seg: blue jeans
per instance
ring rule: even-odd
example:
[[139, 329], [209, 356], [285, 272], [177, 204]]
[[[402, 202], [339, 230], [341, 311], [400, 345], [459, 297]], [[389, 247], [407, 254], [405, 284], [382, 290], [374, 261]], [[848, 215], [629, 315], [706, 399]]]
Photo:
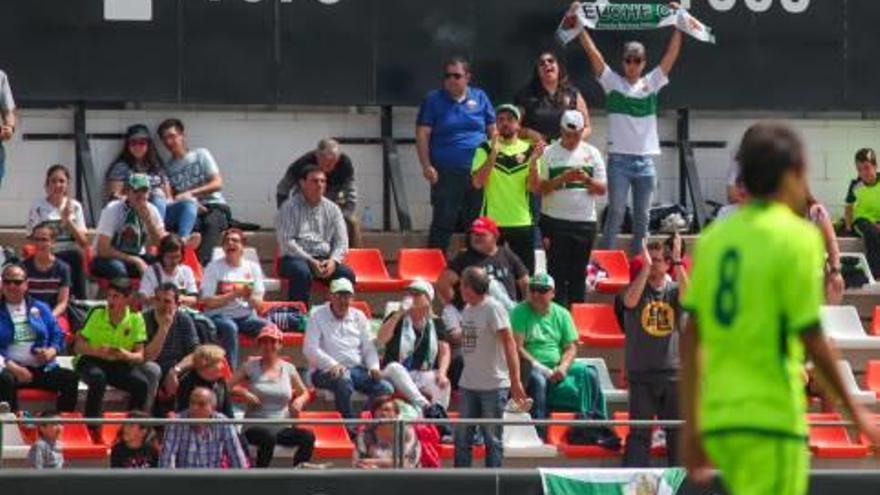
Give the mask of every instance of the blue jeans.
[[153, 193], [152, 192], [149, 198], [149, 202], [155, 206], [158, 211], [160, 218], [163, 218], [163, 222], [165, 217], [167, 206], [167, 200], [164, 195]]
[[0, 186], [2, 186], [2, 181], [5, 176], [5, 160], [6, 156], [5, 149], [2, 143], [0, 143]]
[[450, 169], [438, 168], [438, 182], [431, 187], [432, 218], [429, 232], [428, 247], [442, 249], [445, 253], [448, 248], [450, 239], [457, 227], [462, 227], [466, 230], [478, 215], [482, 204], [482, 191], [473, 187], [469, 165], [466, 169]]
[[177, 234], [183, 238], [188, 238], [194, 230], [198, 216], [198, 203], [194, 201], [178, 201], [167, 205], [164, 217], [165, 217], [166, 229]]
[[252, 337], [256, 336], [262, 328], [266, 326], [268, 322], [257, 316], [254, 311], [250, 315], [239, 318], [231, 318], [227, 316], [218, 314], [210, 315], [211, 319], [215, 324], [220, 341], [227, 354], [227, 359], [232, 369], [236, 369], [239, 361], [239, 344], [238, 337], [239, 333]]
[[[125, 262], [117, 258], [103, 257], [95, 257], [92, 261], [90, 269], [92, 275], [98, 278], [113, 280], [119, 278], [139, 278], [143, 275], [136, 265]], [[150, 261], [146, 256], [141, 256], [149, 265]]]
[[[485, 391], [479, 391], [460, 388], [460, 395], [459, 404], [460, 418], [502, 418], [505, 405], [508, 399], [509, 392], [507, 388]], [[470, 426], [456, 425], [454, 433], [454, 467], [472, 467], [472, 448], [473, 436], [476, 426]], [[485, 467], [501, 467], [503, 456], [503, 429], [500, 424], [493, 426], [480, 426], [485, 442], [486, 448]]]
[[[545, 419], [548, 417], [547, 404], [547, 398], [548, 382], [546, 377], [535, 367], [531, 367], [527, 383], [525, 385], [527, 395], [534, 400], [531, 410], [531, 414], [534, 419]], [[536, 426], [537, 429], [543, 438], [546, 432], [546, 426]]]
[[[352, 408], [351, 397], [355, 390], [367, 395], [371, 399], [377, 396], [390, 394], [395, 391], [391, 383], [383, 379], [375, 380], [371, 377], [368, 370], [363, 366], [359, 365], [348, 369], [341, 377], [333, 378], [328, 372], [315, 370], [311, 376], [311, 382], [315, 387], [331, 391], [333, 393], [336, 410], [345, 418], [354, 418], [355, 415]], [[350, 433], [357, 430], [352, 427], [347, 427]]]
[[[303, 258], [289, 256], [285, 256], [280, 259], [279, 275], [288, 281], [288, 290], [287, 299], [290, 301], [298, 301], [308, 304], [310, 291], [314, 276], [307, 261]], [[346, 265], [337, 262], [335, 271], [328, 279], [347, 278], [355, 285], [356, 277], [351, 268]]]
[[608, 181], [608, 211], [603, 230], [603, 237], [599, 246], [600, 249], [616, 249], [616, 239], [624, 220], [630, 187], [633, 191], [632, 225], [633, 235], [630, 251], [631, 256], [641, 253], [643, 241], [648, 233], [649, 210], [653, 196], [656, 172], [652, 157], [648, 155], [609, 154], [607, 171]]

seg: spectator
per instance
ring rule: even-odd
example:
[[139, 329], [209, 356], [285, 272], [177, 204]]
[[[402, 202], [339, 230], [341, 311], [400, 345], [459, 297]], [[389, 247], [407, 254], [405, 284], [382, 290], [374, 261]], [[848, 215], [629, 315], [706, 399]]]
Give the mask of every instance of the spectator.
[[89, 244], [82, 204], [69, 196], [70, 171], [63, 165], [58, 164], [50, 166], [46, 173], [45, 188], [47, 196], [36, 201], [32, 206], [29, 212], [26, 230], [30, 236], [38, 225], [50, 225], [56, 232], [55, 244], [53, 249], [57, 256], [68, 264], [71, 270], [72, 291], [75, 299], [86, 299], [85, 251]]
[[[155, 386], [158, 382], [161, 370], [156, 363], [145, 361], [144, 349], [147, 336], [144, 320], [141, 314], [130, 309], [131, 284], [125, 279], [113, 279], [107, 291], [107, 307], [94, 307], [88, 315], [83, 328], [75, 335], [76, 369], [81, 379], [88, 387], [85, 412], [87, 418], [101, 418], [103, 409], [105, 392], [107, 384], [129, 393], [129, 410], [149, 411], [156, 391]], [[93, 438], [100, 439], [100, 426], [90, 426]]]
[[29, 238], [36, 246], [36, 253], [24, 261], [23, 266], [27, 274], [28, 284], [28, 293], [36, 299], [46, 303], [51, 308], [54, 315], [65, 334], [70, 334], [70, 326], [67, 316], [68, 305], [70, 296], [71, 270], [68, 264], [56, 257], [53, 251], [55, 235], [55, 230], [46, 224], [34, 228]]
[[263, 273], [259, 264], [243, 258], [243, 252], [246, 241], [242, 230], [232, 228], [223, 233], [223, 249], [226, 256], [213, 261], [206, 267], [201, 291], [202, 301], [206, 309], [206, 314], [213, 320], [232, 369], [238, 366], [239, 333], [253, 337], [268, 323], [264, 320], [258, 317], [256, 311], [262, 306], [265, 290]]
[[[679, 300], [687, 288], [688, 276], [682, 265], [682, 238], [675, 235], [671, 249], [658, 242], [649, 243], [643, 249], [643, 268], [623, 293], [624, 314], [623, 321], [626, 335], [625, 352], [625, 361], [629, 386], [629, 414], [631, 419], [650, 420], [656, 416], [662, 420], [678, 420], [678, 375], [679, 365], [678, 344], [682, 311]], [[643, 428], [631, 428], [626, 443], [624, 465], [630, 467], [648, 467], [650, 463], [651, 429]], [[678, 458], [677, 431], [666, 429], [667, 454], [669, 465], [676, 465]], [[670, 280], [667, 273], [670, 264], [676, 268], [676, 283]]]
[[218, 165], [209, 151], [203, 148], [187, 149], [183, 123], [177, 119], [167, 119], [160, 124], [157, 131], [158, 136], [171, 154], [171, 161], [164, 166], [174, 196], [166, 211], [166, 216], [169, 227], [183, 239], [188, 239], [194, 231], [200, 233], [201, 237], [198, 248], [198, 257], [203, 266], [211, 261], [213, 249], [217, 246], [223, 232], [228, 228], [230, 219], [230, 210], [222, 194], [223, 181]]
[[198, 300], [198, 289], [194, 273], [190, 267], [182, 263], [184, 244], [180, 237], [175, 234], [167, 234], [159, 243], [156, 263], [153, 263], [143, 276], [138, 291], [138, 298], [142, 304], [148, 304], [159, 287], [167, 283], [173, 283], [178, 289], [179, 299], [181, 304], [188, 307], [196, 307]]
[[190, 317], [179, 309], [179, 290], [174, 283], [164, 283], [156, 291], [151, 301], [154, 307], [144, 313], [144, 320], [147, 336], [147, 342], [144, 349], [144, 360], [156, 363], [161, 371], [158, 377], [158, 382], [152, 386], [158, 389], [158, 397], [157, 404], [162, 404], [157, 409], [158, 416], [163, 416], [165, 411], [173, 409], [173, 404], [170, 408], [165, 405], [173, 401], [178, 387], [180, 374], [192, 367], [192, 354], [199, 343], [198, 335], [194, 323]]
[[[158, 467], [159, 451], [157, 436], [152, 426], [132, 423], [128, 423], [121, 426], [110, 452], [110, 468], [146, 469]], [[127, 414], [127, 419], [147, 419], [148, 415], [139, 411], [132, 411]]]
[[443, 88], [429, 92], [421, 104], [416, 123], [416, 139], [418, 156], [424, 176], [431, 186], [432, 217], [428, 242], [428, 246], [447, 250], [450, 238], [458, 225], [469, 225], [476, 216], [480, 206], [480, 195], [471, 182], [470, 175], [475, 149], [490, 136], [495, 135], [495, 114], [488, 96], [479, 88], [469, 86], [471, 75], [469, 63], [462, 58], [456, 57], [444, 62]]
[[439, 404], [444, 410], [448, 409], [451, 389], [447, 376], [450, 363], [450, 350], [443, 321], [433, 316], [431, 308], [434, 297], [434, 290], [430, 283], [423, 280], [415, 280], [407, 288], [407, 296], [401, 304], [401, 308], [386, 318], [379, 331], [377, 339], [380, 346], [385, 347], [383, 376], [410, 402], [422, 410], [433, 404]]
[[[607, 409], [595, 369], [576, 361], [578, 336], [572, 317], [567, 309], [553, 301], [555, 285], [554, 277], [540, 272], [531, 278], [528, 300], [518, 304], [509, 317], [520, 354], [525, 363], [531, 364], [526, 389], [533, 400], [532, 416], [536, 419], [548, 418], [548, 410], [577, 412], [588, 418], [601, 419], [607, 417]], [[538, 427], [539, 431], [544, 432], [545, 427]]]
[[15, 264], [7, 264], [2, 271], [2, 297], [0, 301], [0, 363], [5, 362], [5, 367], [0, 364], [0, 402], [7, 402], [14, 413], [19, 409], [16, 389], [27, 387], [58, 392], [56, 407], [58, 411], [69, 412], [76, 408], [78, 379], [73, 371], [61, 367], [55, 358], [65, 349], [62, 332], [50, 307], [28, 294], [28, 279], [24, 268]]
[[11, 139], [16, 130], [16, 124], [17, 122], [15, 112], [16, 108], [8, 77], [5, 72], [0, 71], [0, 184], [2, 184], [2, 180], [5, 175], [5, 151], [2, 143]]
[[[36, 469], [62, 469], [64, 466], [64, 457], [61, 444], [59, 441], [62, 431], [62, 426], [58, 423], [45, 423], [37, 426], [38, 437], [29, 450], [28, 455], [28, 459], [31, 466]], [[41, 419], [58, 419], [58, 414], [54, 412], [43, 412], [37, 416]]]
[[630, 189], [633, 188], [633, 236], [629, 251], [633, 255], [639, 254], [648, 232], [648, 219], [656, 174], [653, 157], [660, 154], [660, 146], [657, 129], [658, 92], [668, 83], [668, 76], [679, 55], [682, 42], [682, 32], [674, 30], [665, 53], [658, 66], [643, 77], [646, 61], [645, 46], [633, 40], [624, 45], [622, 62], [624, 74], [620, 76], [610, 68], [587, 31], [583, 30], [580, 36], [581, 44], [585, 50], [595, 75], [607, 96], [607, 107], [609, 123], [608, 134], [608, 177], [609, 197], [608, 214], [605, 221], [601, 248], [606, 249], [616, 249], [617, 236], [623, 223]]
[[288, 280], [288, 300], [307, 303], [313, 278], [325, 281], [343, 277], [355, 282], [354, 272], [342, 262], [348, 250], [348, 239], [342, 213], [337, 205], [325, 197], [326, 174], [315, 165], [306, 165], [299, 180], [300, 193], [293, 196], [281, 206], [275, 217], [275, 226], [278, 245], [281, 254], [280, 275]]
[[[509, 396], [520, 410], [524, 408], [527, 398], [521, 383], [518, 354], [506, 310], [488, 294], [490, 277], [484, 268], [469, 267], [462, 274], [461, 293], [467, 304], [462, 314], [463, 347], [464, 365], [460, 382], [460, 397], [459, 410], [462, 419], [475, 418], [501, 419]], [[500, 425], [480, 426], [486, 443], [485, 467], [501, 467], [503, 458], [502, 429]], [[454, 431], [455, 450], [454, 461], [455, 467], [471, 467], [474, 426], [458, 426]]]
[[549, 143], [560, 138], [559, 122], [565, 110], [577, 110], [583, 114], [585, 124], [584, 137], [589, 137], [591, 130], [589, 115], [585, 101], [576, 87], [570, 83], [565, 65], [561, 64], [554, 53], [548, 51], [540, 54], [529, 83], [516, 94], [515, 103], [522, 111], [522, 120], [523, 134], [534, 143], [541, 141]]
[[[394, 468], [394, 444], [395, 438], [394, 425], [389, 423], [365, 426], [357, 435], [354, 456], [354, 467], [364, 469]], [[402, 468], [420, 468], [421, 445], [412, 425], [407, 425], [404, 429]], [[400, 409], [395, 399], [389, 395], [376, 397], [371, 403], [370, 408], [371, 417], [375, 419], [396, 419], [400, 417]]]
[[224, 418], [222, 414], [216, 412], [217, 398], [210, 388], [199, 387], [193, 390], [188, 400], [189, 408], [177, 416], [183, 419], [189, 418], [205, 420], [204, 424], [195, 425], [171, 423], [166, 429], [159, 461], [159, 468], [248, 468], [247, 456], [239, 440], [235, 425], [213, 423], [209, 420]]
[[127, 197], [124, 190], [125, 185], [132, 174], [144, 174], [148, 178], [150, 186], [148, 201], [155, 206], [163, 219], [165, 215], [166, 203], [171, 194], [167, 178], [162, 168], [162, 164], [148, 128], [141, 123], [127, 127], [124, 147], [114, 162], [107, 170], [105, 177], [105, 188], [108, 201], [123, 200]]
[[181, 377], [177, 393], [177, 411], [186, 410], [190, 403], [189, 398], [194, 390], [198, 388], [207, 388], [213, 392], [215, 400], [213, 408], [229, 418], [234, 418], [231, 396], [227, 382], [228, 368], [225, 361], [226, 353], [221, 347], [211, 344], [204, 344], [197, 347], [192, 356], [193, 368]]
[[595, 147], [583, 141], [585, 125], [582, 112], [570, 110], [564, 113], [560, 121], [561, 139], [550, 145], [543, 154], [539, 188], [543, 196], [543, 209], [540, 223], [542, 234], [546, 236], [548, 245], [546, 254], [548, 273], [559, 282], [555, 292], [555, 301], [562, 306], [585, 301], [585, 275], [597, 229], [597, 217], [594, 197], [605, 194], [606, 188], [606, 174], [605, 165], [600, 153]]
[[131, 174], [126, 189], [127, 199], [112, 201], [102, 210], [96, 231], [97, 235], [95, 242], [97, 256], [92, 262], [92, 272], [95, 276], [107, 279], [128, 278], [140, 278], [148, 268], [147, 243], [157, 243], [165, 234], [164, 223], [156, 208], [147, 201], [149, 190], [149, 179], [144, 174]]
[[535, 192], [537, 181], [537, 161], [542, 154], [544, 145], [540, 142], [534, 146], [528, 142], [519, 138], [520, 124], [520, 111], [515, 105], [505, 104], [496, 108], [498, 133], [478, 147], [474, 155], [472, 174], [473, 187], [484, 190], [481, 214], [491, 217], [499, 226], [502, 238], [508, 246], [522, 261], [531, 274], [534, 270], [534, 233], [532, 213], [529, 200], [531, 192]]
[[[251, 359], [235, 373], [230, 382], [233, 392], [241, 395], [246, 405], [245, 417], [269, 419], [297, 418], [309, 401], [310, 395], [298, 373], [295, 366], [283, 360], [280, 355], [283, 335], [275, 325], [269, 324], [261, 330], [256, 339], [260, 354], [255, 359]], [[293, 463], [294, 467], [310, 460], [314, 449], [315, 437], [313, 431], [295, 426], [269, 425], [248, 425], [243, 428], [243, 433], [248, 442], [257, 448], [256, 466], [261, 468], [268, 467], [272, 460], [276, 444], [288, 447], [296, 447]]]
[[840, 304], [845, 288], [845, 282], [842, 276], [841, 270], [840, 251], [835, 230], [829, 212], [811, 193], [807, 192], [806, 217], [815, 224], [822, 234], [826, 252], [825, 275], [826, 303], [833, 305]]
[[[331, 391], [334, 396], [336, 410], [345, 418], [354, 418], [351, 401], [351, 397], [355, 390], [373, 397], [394, 392], [392, 385], [383, 379], [378, 354], [373, 343], [368, 320], [362, 311], [350, 306], [354, 290], [351, 282], [343, 277], [331, 281], [329, 303], [320, 306], [311, 313], [307, 326], [303, 351], [312, 371], [311, 382], [315, 387]], [[355, 436], [354, 428], [348, 427], [351, 437]]]
[[857, 151], [855, 158], [858, 178], [851, 182], [846, 199], [845, 222], [848, 231], [853, 231], [862, 237], [865, 245], [865, 253], [872, 273], [875, 278], [880, 278], [880, 221], [880, 187], [878, 187], [877, 164], [876, 154], [873, 149], [864, 148]]
[[276, 202], [279, 209], [288, 198], [300, 192], [299, 187], [300, 181], [303, 177], [303, 172], [308, 165], [316, 166], [326, 174], [326, 189], [323, 195], [341, 209], [346, 225], [350, 248], [362, 246], [360, 224], [355, 214], [357, 199], [354, 170], [351, 160], [347, 154], [341, 152], [339, 143], [335, 139], [329, 138], [320, 140], [315, 150], [308, 152], [300, 157], [290, 165], [276, 188]]

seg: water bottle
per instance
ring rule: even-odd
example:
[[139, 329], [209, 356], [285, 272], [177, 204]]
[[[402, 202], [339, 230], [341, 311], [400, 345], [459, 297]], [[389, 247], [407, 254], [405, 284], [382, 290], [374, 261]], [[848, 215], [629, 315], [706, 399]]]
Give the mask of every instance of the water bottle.
[[372, 210], [370, 206], [365, 206], [362, 215], [361, 222], [364, 230], [374, 230], [374, 221], [373, 214]]

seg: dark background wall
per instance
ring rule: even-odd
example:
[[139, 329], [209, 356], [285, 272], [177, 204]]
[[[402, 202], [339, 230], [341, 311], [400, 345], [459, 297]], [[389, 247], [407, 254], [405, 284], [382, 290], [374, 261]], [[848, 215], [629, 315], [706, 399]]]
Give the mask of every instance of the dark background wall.
[[[379, 104], [412, 105], [439, 82], [439, 62], [450, 54], [464, 54], [474, 61], [475, 83], [487, 89], [495, 101], [507, 100], [526, 80], [540, 50], [554, 47], [566, 61], [574, 79], [593, 105], [602, 103], [599, 88], [590, 77], [584, 53], [575, 44], [564, 49], [555, 44], [552, 34], [569, 0], [342, 0], [331, 6], [312, 0], [153, 0], [153, 22], [108, 22], [103, 19], [103, 0], [3, 0], [0, 4], [3, 37], [0, 43], [0, 67], [9, 74], [17, 98], [25, 103], [57, 101], [365, 105]], [[673, 83], [664, 94], [664, 105], [709, 109], [838, 110], [880, 110], [880, 95], [874, 82], [880, 80], [880, 66], [871, 55], [880, 43], [880, 32], [873, 25], [880, 16], [880, 2], [865, 0], [811, 0], [805, 13], [789, 13], [775, 0], [766, 12], [755, 13], [740, 0], [729, 10], [720, 12], [704, 0], [693, 0], [692, 12], [715, 30], [719, 43], [714, 46], [687, 39], [680, 63], [671, 75]], [[651, 64], [659, 60], [671, 30], [648, 32], [599, 32], [594, 35], [610, 63], [617, 66], [621, 42], [632, 37], [647, 42]]]

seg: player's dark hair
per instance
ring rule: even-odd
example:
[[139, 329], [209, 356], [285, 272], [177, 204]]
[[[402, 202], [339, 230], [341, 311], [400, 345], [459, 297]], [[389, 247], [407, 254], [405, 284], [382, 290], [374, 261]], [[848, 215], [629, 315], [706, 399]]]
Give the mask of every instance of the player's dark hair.
[[858, 163], [865, 162], [869, 162], [876, 167], [877, 165], [876, 152], [871, 148], [861, 148], [856, 152], [855, 157], [855, 162]]
[[784, 124], [773, 122], [760, 122], [751, 126], [745, 133], [736, 156], [744, 186], [751, 196], [765, 198], [778, 192], [784, 175], [790, 171], [802, 171], [805, 167], [805, 155], [803, 142], [794, 130]]

